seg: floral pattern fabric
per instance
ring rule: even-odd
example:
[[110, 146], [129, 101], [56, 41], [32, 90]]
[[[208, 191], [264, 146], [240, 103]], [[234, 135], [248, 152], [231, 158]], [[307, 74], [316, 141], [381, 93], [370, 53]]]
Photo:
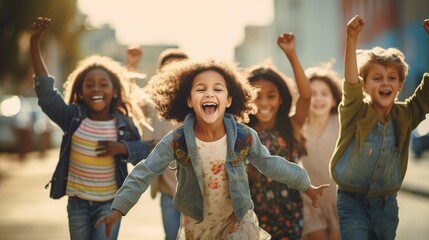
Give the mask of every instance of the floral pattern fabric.
[[[273, 239], [300, 239], [303, 227], [303, 203], [300, 192], [294, 189], [290, 189], [287, 185], [275, 181], [262, 175], [253, 165], [249, 164], [248, 169], [250, 189], [255, 206], [254, 210], [258, 218], [260, 226], [269, 233], [270, 233]], [[272, 155], [278, 155], [283, 157], [287, 156], [289, 150], [285, 141], [277, 131], [261, 131], [258, 134], [262, 143], [265, 145]], [[297, 157], [288, 160], [295, 162]]]
[[181, 219], [181, 225], [179, 230], [178, 239], [195, 240], [211, 240], [226, 239], [230, 240], [239, 239], [270, 239], [269, 234], [259, 227], [257, 217], [251, 209], [240, 222], [237, 222], [233, 211], [229, 189], [229, 184], [227, 172], [225, 166], [227, 151], [226, 135], [218, 141], [210, 142], [206, 142], [196, 139], [204, 185], [203, 187], [204, 207], [204, 220], [199, 222], [191, 217], [182, 214]]

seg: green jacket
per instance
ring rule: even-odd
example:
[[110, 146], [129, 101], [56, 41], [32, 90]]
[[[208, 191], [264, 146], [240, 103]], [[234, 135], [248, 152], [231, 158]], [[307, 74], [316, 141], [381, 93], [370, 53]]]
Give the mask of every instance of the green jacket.
[[[371, 130], [378, 121], [382, 122], [386, 121], [375, 111], [370, 100], [365, 98], [362, 90], [363, 82], [361, 79], [358, 84], [351, 85], [344, 82], [343, 87], [343, 99], [339, 106], [340, 132], [336, 147], [330, 163], [330, 169], [331, 175], [341, 189], [354, 192], [360, 192], [361, 190], [351, 188], [337, 179], [333, 175], [335, 168], [351, 141], [356, 137], [356, 143], [359, 151], [361, 151], [365, 140]], [[425, 73], [421, 82], [415, 91], [414, 94], [403, 102], [395, 102], [390, 116], [395, 121], [397, 137], [397, 147], [400, 151], [401, 157], [401, 171], [403, 180], [407, 169], [409, 145], [412, 130], [417, 127], [419, 123], [425, 119], [425, 115], [429, 112], [429, 73]], [[391, 190], [379, 195], [386, 195], [398, 192], [401, 186], [397, 186], [393, 191]]]

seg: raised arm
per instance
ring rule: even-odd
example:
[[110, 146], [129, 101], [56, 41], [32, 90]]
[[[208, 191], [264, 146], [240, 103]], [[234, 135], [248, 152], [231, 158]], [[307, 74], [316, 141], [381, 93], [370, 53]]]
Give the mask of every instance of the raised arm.
[[308, 115], [311, 99], [311, 87], [308, 79], [305, 74], [298, 57], [296, 53], [295, 40], [295, 36], [291, 33], [282, 33], [278, 38], [277, 42], [279, 46], [283, 51], [289, 60], [291, 64], [294, 74], [299, 94], [298, 100], [296, 104], [296, 110], [294, 115], [292, 118], [295, 125], [301, 129]]
[[423, 27], [427, 33], [428, 35], [429, 33], [429, 18], [424, 20], [423, 21]]
[[30, 39], [30, 44], [31, 56], [35, 75], [40, 77], [49, 75], [48, 71], [42, 57], [40, 50], [39, 41], [42, 34], [49, 26], [51, 22], [51, 19], [47, 18], [39, 17], [34, 21], [33, 26], [34, 31], [33, 32]]
[[140, 45], [129, 45], [126, 52], [127, 70], [130, 71], [136, 71], [137, 69], [137, 67], [143, 56], [143, 47]]
[[358, 82], [358, 76], [357, 61], [356, 54], [357, 42], [357, 38], [359, 34], [363, 28], [365, 23], [363, 19], [357, 15], [348, 22], [347, 27], [346, 43], [345, 56], [345, 69], [344, 71], [345, 81], [350, 84], [354, 84]]

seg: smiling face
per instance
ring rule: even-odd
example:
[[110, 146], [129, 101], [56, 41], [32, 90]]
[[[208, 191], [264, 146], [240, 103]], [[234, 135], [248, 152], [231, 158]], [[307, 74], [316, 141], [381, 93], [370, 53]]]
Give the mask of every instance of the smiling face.
[[232, 98], [229, 96], [226, 81], [220, 73], [212, 70], [208, 70], [200, 73], [194, 78], [189, 98], [187, 99], [187, 103], [190, 108], [193, 108], [197, 119], [197, 123], [202, 124], [222, 124], [226, 108], [230, 106], [232, 102]]
[[272, 82], [268, 80], [257, 80], [252, 84], [260, 89], [258, 96], [255, 102], [257, 106], [258, 110], [257, 114], [255, 115], [258, 121], [258, 126], [264, 129], [269, 129], [274, 127], [276, 120], [276, 116], [279, 110], [279, 108], [282, 103], [282, 99], [279, 91], [276, 85]]
[[82, 88], [82, 93], [83, 100], [90, 110], [89, 113], [89, 117], [94, 120], [106, 120], [111, 118], [110, 109], [110, 105], [113, 98], [117, 94], [117, 90], [113, 86], [112, 81], [106, 71], [99, 69], [95, 69], [88, 72], [84, 78]]
[[397, 96], [403, 85], [403, 81], [400, 81], [399, 75], [397, 70], [388, 66], [384, 66], [379, 64], [373, 63], [368, 66], [368, 73], [365, 80], [364, 87], [364, 91], [370, 96], [373, 105], [377, 112], [381, 115], [385, 117], [389, 114], [392, 107]]
[[336, 107], [336, 102], [332, 92], [327, 83], [322, 80], [316, 78], [311, 81], [311, 89], [312, 93], [310, 109], [309, 116], [312, 117], [318, 117], [329, 116], [331, 112], [332, 108]]

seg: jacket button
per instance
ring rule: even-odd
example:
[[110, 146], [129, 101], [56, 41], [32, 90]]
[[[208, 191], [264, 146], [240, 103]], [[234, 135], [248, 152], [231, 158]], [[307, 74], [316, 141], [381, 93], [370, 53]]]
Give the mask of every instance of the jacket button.
[[124, 135], [124, 131], [123, 130], [119, 130], [119, 134], [120, 136]]

